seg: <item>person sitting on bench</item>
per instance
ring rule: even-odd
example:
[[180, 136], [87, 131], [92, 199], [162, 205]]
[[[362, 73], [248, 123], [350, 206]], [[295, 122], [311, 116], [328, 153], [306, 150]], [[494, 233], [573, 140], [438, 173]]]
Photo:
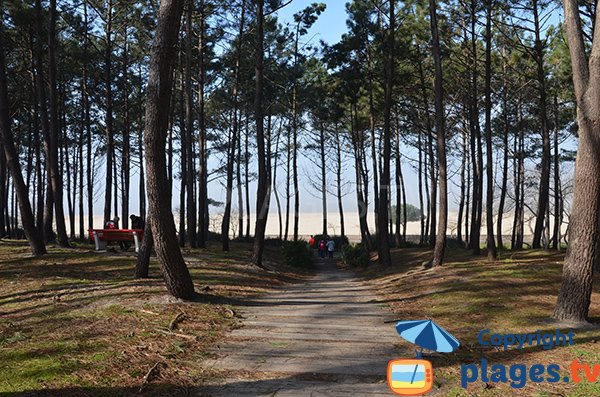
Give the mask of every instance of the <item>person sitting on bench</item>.
[[[109, 229], [114, 230], [119, 229], [119, 222], [120, 218], [117, 216], [111, 220], [107, 221], [105, 224], [105, 229]], [[130, 244], [125, 242], [119, 241], [119, 245], [121, 249], [121, 250], [125, 251], [129, 249], [130, 245]]]
[[130, 217], [132, 230], [133, 229], [136, 230], [144, 230], [145, 228], [145, 221], [140, 217], [133, 214]]
[[106, 222], [104, 226], [105, 229], [119, 229], [119, 225], [118, 223], [120, 219], [117, 215], [115, 218]]

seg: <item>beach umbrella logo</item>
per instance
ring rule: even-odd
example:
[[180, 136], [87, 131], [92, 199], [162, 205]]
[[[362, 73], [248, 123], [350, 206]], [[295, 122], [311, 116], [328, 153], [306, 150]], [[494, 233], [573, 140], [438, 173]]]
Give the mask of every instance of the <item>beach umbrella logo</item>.
[[401, 337], [420, 348], [420, 350], [416, 350], [416, 359], [407, 359], [391, 360], [388, 364], [387, 377], [388, 385], [393, 392], [399, 395], [410, 396], [421, 395], [430, 391], [433, 386], [433, 368], [430, 361], [422, 359], [422, 353], [424, 349], [442, 353], [449, 353], [455, 351], [461, 344], [455, 337], [431, 320], [415, 320], [411, 321], [397, 321], [396, 330]]

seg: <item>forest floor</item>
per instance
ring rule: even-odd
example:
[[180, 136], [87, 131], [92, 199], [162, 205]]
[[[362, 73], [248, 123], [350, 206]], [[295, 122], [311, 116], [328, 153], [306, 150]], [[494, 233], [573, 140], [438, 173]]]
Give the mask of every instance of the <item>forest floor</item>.
[[[198, 388], [214, 380], [215, 371], [205, 364], [214, 357], [213, 351], [230, 339], [229, 331], [239, 328], [247, 301], [309, 283], [314, 275], [281, 267], [278, 249], [269, 246], [266, 253], [269, 267], [278, 270], [266, 272], [248, 265], [249, 244], [233, 244], [231, 253], [223, 255], [215, 244], [206, 250], [184, 251], [197, 290], [203, 297], [197, 302], [187, 303], [168, 297], [154, 260], [151, 266], [151, 280], [132, 280], [135, 255], [121, 252], [96, 253], [87, 245], [70, 250], [51, 247], [50, 254], [41, 258], [31, 258], [27, 247], [20, 242], [0, 241], [0, 394], [53, 396], [134, 395], [171, 396], [198, 395]], [[560, 282], [563, 254], [541, 251], [501, 252], [499, 262], [491, 264], [462, 250], [448, 250], [448, 262], [442, 269], [424, 270], [420, 265], [431, 256], [430, 250], [416, 249], [393, 250], [394, 266], [386, 269], [373, 265], [362, 271], [354, 271], [376, 296], [369, 302], [381, 308], [386, 319], [433, 319], [460, 340], [461, 348], [453, 354], [429, 356], [434, 366], [436, 396], [600, 396], [600, 383], [536, 383], [529, 381], [522, 389], [512, 389], [509, 384], [476, 381], [466, 390], [460, 386], [461, 363], [478, 364], [484, 357], [492, 364], [514, 365], [560, 364], [562, 377], [574, 359], [593, 365], [600, 363], [600, 328], [574, 329], [576, 345], [545, 350], [540, 347], [505, 350], [479, 346], [476, 335], [484, 328], [496, 333], [535, 333], [567, 328], [550, 320]], [[600, 323], [600, 287], [596, 279], [590, 315], [593, 323]], [[381, 357], [383, 361], [402, 357], [412, 346], [393, 334], [399, 357]]]
[[[433, 364], [435, 377], [434, 390], [441, 390], [445, 396], [576, 396], [581, 397], [600, 396], [600, 376], [597, 383], [586, 382], [582, 370], [580, 376], [584, 378], [582, 383], [563, 383], [563, 376], [570, 376], [569, 365], [575, 360], [591, 365], [600, 364], [600, 327], [573, 328], [575, 345], [566, 347], [562, 346], [549, 350], [528, 346], [519, 350], [481, 346], [477, 338], [480, 330], [489, 329], [491, 334], [544, 333], [554, 333], [557, 328], [568, 333], [569, 325], [554, 323], [551, 319], [560, 283], [564, 253], [529, 250], [516, 252], [501, 251], [497, 263], [486, 263], [485, 256], [475, 257], [465, 250], [447, 249], [447, 263], [440, 269], [426, 270], [420, 265], [430, 258], [432, 253], [422, 249], [402, 249], [393, 251], [393, 267], [384, 268], [374, 265], [359, 273], [361, 277], [377, 286], [376, 291], [381, 301], [393, 311], [398, 319], [407, 320], [432, 319], [451, 333], [462, 343], [458, 351], [450, 354], [436, 354], [429, 357]], [[557, 383], [528, 381], [523, 388], [511, 388], [508, 367], [515, 364], [525, 364], [529, 370], [533, 364], [559, 364], [561, 369], [561, 380]], [[482, 357], [488, 360], [488, 374], [493, 364], [504, 364], [507, 368], [508, 383], [482, 382], [480, 377], [465, 390], [461, 386], [461, 364], [476, 364], [480, 369]], [[596, 276], [590, 314], [593, 323], [600, 324], [600, 279]]]
[[0, 246], [0, 394], [35, 396], [115, 396], [136, 394], [142, 389], [141, 395], [189, 395], [191, 388], [200, 385], [210, 376], [201, 365], [208, 351], [220, 342], [228, 330], [236, 326], [239, 316], [235, 307], [250, 296], [266, 293], [281, 285], [302, 282], [307, 274], [287, 270], [278, 264], [280, 260], [278, 249], [266, 248], [267, 265], [279, 270], [266, 272], [248, 264], [250, 245], [233, 243], [231, 253], [223, 254], [215, 244], [204, 250], [184, 251], [185, 256], [197, 290], [201, 295], [198, 302], [188, 303], [172, 298], [167, 294], [156, 263], [152, 260], [149, 280], [132, 280], [136, 256], [132, 253], [110, 252], [96, 253], [88, 244], [67, 250], [50, 246], [49, 254], [40, 258], [31, 258], [28, 247], [22, 243], [2, 240]]

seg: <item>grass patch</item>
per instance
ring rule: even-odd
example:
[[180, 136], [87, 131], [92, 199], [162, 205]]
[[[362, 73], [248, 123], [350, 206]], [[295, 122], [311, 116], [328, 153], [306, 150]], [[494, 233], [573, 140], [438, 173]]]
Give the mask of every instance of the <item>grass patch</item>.
[[[168, 296], [156, 262], [151, 263], [151, 279], [134, 281], [135, 254], [117, 252], [95, 253], [90, 246], [82, 245], [70, 250], [49, 247], [50, 253], [40, 258], [32, 258], [26, 245], [20, 242], [1, 240], [0, 245], [0, 386], [0, 393], [17, 393], [22, 396], [44, 394], [65, 396], [98, 395], [124, 396], [136, 394], [145, 375], [156, 362], [161, 363], [161, 370], [146, 390], [146, 395], [167, 396], [188, 395], [190, 388], [200, 387], [212, 374], [201, 365], [208, 353], [238, 321], [235, 317], [236, 305], [248, 297], [269, 291], [280, 285], [301, 280], [304, 276], [278, 264], [281, 260], [277, 249], [267, 249], [265, 255], [274, 271], [266, 272], [247, 263], [250, 244], [231, 243], [232, 252], [223, 255], [216, 244], [202, 250], [185, 250], [184, 254], [197, 291], [205, 296], [198, 302], [183, 302]], [[182, 311], [186, 318], [173, 330], [168, 329], [171, 322]]]
[[[534, 364], [559, 364], [567, 376], [567, 368], [574, 359], [590, 364], [600, 364], [600, 328], [575, 329], [575, 345], [547, 350], [537, 347], [527, 347], [521, 350], [511, 349], [507, 350], [481, 347], [476, 337], [481, 329], [490, 329], [492, 333], [534, 333], [538, 330], [552, 332], [558, 328], [568, 331], [568, 327], [555, 324], [551, 319], [561, 278], [564, 253], [539, 250], [501, 251], [498, 262], [490, 263], [483, 257], [473, 257], [470, 252], [462, 249], [447, 250], [447, 261], [442, 268], [425, 270], [421, 264], [432, 257], [431, 251], [417, 248], [392, 250], [393, 266], [389, 268], [373, 265], [358, 274], [375, 286], [381, 300], [386, 302], [394, 313], [395, 318], [409, 320], [431, 318], [458, 338], [462, 348], [451, 354], [435, 354], [430, 358], [434, 364], [436, 384], [443, 395], [452, 396], [582, 396], [600, 395], [600, 383], [534, 383], [529, 381], [523, 389], [512, 389], [509, 384], [493, 383], [487, 386], [483, 382], [474, 383], [466, 390], [460, 386], [460, 364], [478, 363], [485, 357], [491, 365], [495, 363], [507, 365], [524, 364], [529, 367]], [[600, 281], [597, 274], [589, 316], [600, 323]], [[400, 342], [408, 348], [413, 347], [406, 342]]]

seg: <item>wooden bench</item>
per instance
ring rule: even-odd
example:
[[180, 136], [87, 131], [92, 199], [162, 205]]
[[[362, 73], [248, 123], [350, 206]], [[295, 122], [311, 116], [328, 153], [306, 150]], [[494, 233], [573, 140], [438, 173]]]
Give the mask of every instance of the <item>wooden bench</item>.
[[140, 229], [89, 229], [90, 240], [94, 242], [96, 251], [106, 250], [107, 243], [112, 242], [134, 242], [136, 254], [140, 249], [144, 231]]

